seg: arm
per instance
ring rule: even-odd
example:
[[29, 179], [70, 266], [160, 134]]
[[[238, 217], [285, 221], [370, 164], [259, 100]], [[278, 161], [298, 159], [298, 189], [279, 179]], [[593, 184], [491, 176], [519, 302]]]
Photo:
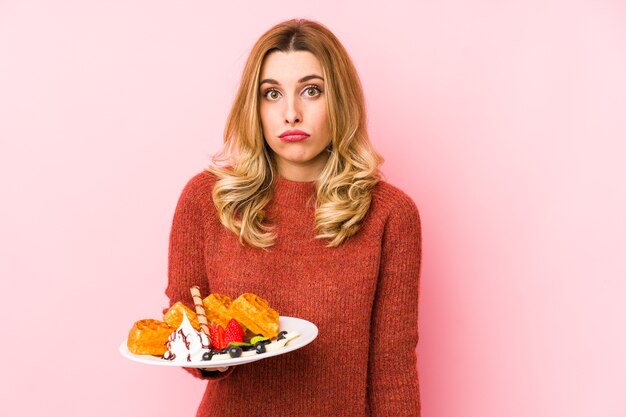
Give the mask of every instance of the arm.
[[[205, 174], [200, 174], [188, 182], [179, 199], [174, 216], [170, 235], [168, 265], [168, 285], [165, 292], [170, 301], [170, 306], [180, 300], [194, 311], [194, 305], [190, 290], [191, 286], [198, 285], [201, 293], [205, 296], [211, 293], [206, 273], [204, 251], [205, 229], [207, 211], [206, 206], [212, 203], [211, 196], [211, 187], [207, 187]], [[226, 372], [210, 371], [203, 371], [199, 369], [183, 368], [198, 378], [205, 379], [221, 379], [230, 375], [235, 367], [230, 367]]]
[[378, 282], [372, 313], [370, 350], [368, 376], [368, 399], [371, 416], [419, 417], [421, 408], [415, 350], [418, 342], [418, 304], [419, 276], [421, 257], [421, 231], [419, 214], [414, 202], [407, 196], [403, 196], [390, 213], [383, 236], [382, 249]]

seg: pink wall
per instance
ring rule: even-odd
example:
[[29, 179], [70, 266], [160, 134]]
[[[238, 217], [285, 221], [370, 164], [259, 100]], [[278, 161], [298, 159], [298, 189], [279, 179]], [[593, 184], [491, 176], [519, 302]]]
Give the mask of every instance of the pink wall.
[[626, 244], [626, 163], [626, 8], [621, 1], [582, 0], [383, 2], [371, 7], [359, 2], [319, 1], [309, 8], [279, 1], [251, 2], [241, 13], [219, 1], [42, 1], [0, 1], [0, 179], [2, 183], [0, 269], [4, 299], [0, 415], [129, 416], [192, 415], [204, 387], [183, 372], [130, 363], [116, 351], [135, 319], [159, 316], [165, 297], [167, 237], [176, 199], [187, 179], [201, 169], [220, 144], [225, 118], [247, 54], [255, 39], [273, 24], [290, 17], [309, 17], [325, 23], [345, 43], [360, 72], [367, 96], [373, 141], [386, 159], [387, 178], [413, 196], [421, 210], [425, 243], [420, 318], [420, 373], [424, 417], [625, 416], [626, 314], [623, 306]]

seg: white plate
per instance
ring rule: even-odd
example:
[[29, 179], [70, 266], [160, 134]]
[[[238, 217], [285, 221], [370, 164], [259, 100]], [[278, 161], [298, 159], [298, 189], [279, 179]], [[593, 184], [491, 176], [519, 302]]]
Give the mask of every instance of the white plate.
[[133, 354], [128, 349], [126, 340], [120, 346], [120, 353], [126, 358], [143, 364], [193, 368], [214, 368], [239, 365], [287, 353], [303, 347], [313, 341], [318, 336], [318, 328], [312, 323], [306, 320], [292, 317], [280, 316], [279, 321], [279, 328], [281, 331], [285, 330], [289, 332], [294, 331], [300, 335], [289, 342], [282, 348], [260, 354], [256, 354], [252, 356], [226, 359], [203, 361], [181, 362], [171, 361], [165, 360], [158, 356]]

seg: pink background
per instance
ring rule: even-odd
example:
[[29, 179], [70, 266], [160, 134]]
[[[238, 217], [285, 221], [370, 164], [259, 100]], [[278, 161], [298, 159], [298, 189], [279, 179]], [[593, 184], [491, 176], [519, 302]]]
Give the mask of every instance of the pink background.
[[347, 47], [359, 71], [366, 93], [373, 142], [386, 159], [386, 177], [415, 198], [423, 217], [424, 249], [420, 319], [419, 367], [424, 417], [625, 416], [626, 335], [625, 287], [626, 214], [626, 8], [621, 1], [596, 0], [464, 1], [385, 1], [369, 6], [357, 1], [316, 1], [309, 7], [282, 1], [251, 2], [244, 8], [206, 1], [5, 1], [0, 2], [1, 263], [3, 327], [0, 414], [30, 416], [193, 416], [204, 386], [182, 371], [135, 364], [119, 356], [118, 347], [135, 320], [160, 316], [165, 300], [167, 240], [175, 203], [186, 181], [202, 169], [219, 146], [225, 121], [246, 57], [254, 41], [273, 24], [291, 17], [313, 18], [327, 25]]

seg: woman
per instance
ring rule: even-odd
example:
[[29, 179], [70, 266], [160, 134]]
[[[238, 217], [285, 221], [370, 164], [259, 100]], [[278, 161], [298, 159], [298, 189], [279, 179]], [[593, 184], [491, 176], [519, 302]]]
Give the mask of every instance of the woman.
[[419, 416], [420, 405], [416, 360], [419, 268], [421, 244], [419, 214], [413, 201], [403, 192], [380, 179], [379, 166], [383, 159], [373, 150], [367, 134], [364, 101], [358, 76], [345, 49], [326, 27], [308, 20], [290, 20], [277, 25], [260, 37], [247, 60], [240, 86], [226, 126], [224, 148], [208, 169], [192, 178], [182, 192], [174, 217], [170, 240], [168, 297], [171, 303], [181, 300], [193, 308], [189, 287], [199, 285], [203, 296], [216, 292], [234, 297], [252, 291], [268, 301], [281, 315], [303, 318], [316, 324], [320, 332], [316, 340], [297, 351], [226, 369], [186, 369], [197, 377], [209, 380], [197, 416]]

